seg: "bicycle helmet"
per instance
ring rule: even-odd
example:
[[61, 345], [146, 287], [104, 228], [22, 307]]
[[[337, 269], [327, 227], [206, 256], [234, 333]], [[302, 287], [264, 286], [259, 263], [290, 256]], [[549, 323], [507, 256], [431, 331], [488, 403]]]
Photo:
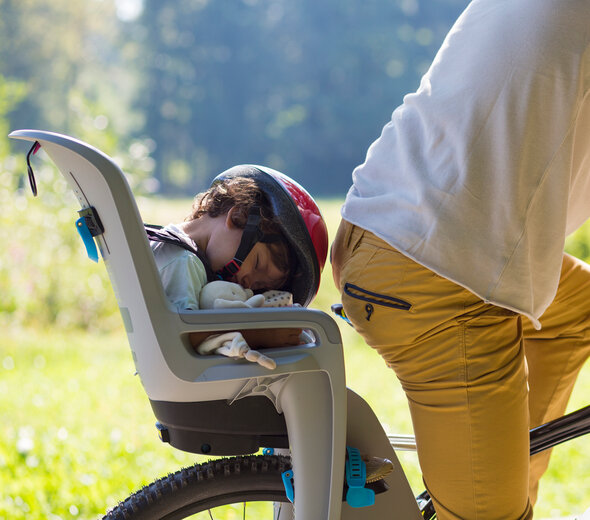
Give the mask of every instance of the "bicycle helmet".
[[[293, 301], [304, 306], [310, 303], [319, 290], [320, 276], [326, 261], [328, 246], [328, 236], [326, 224], [315, 201], [304, 188], [291, 178], [271, 168], [255, 165], [237, 165], [223, 172], [213, 179], [212, 185], [236, 177], [243, 177], [252, 179], [267, 199], [274, 216], [296, 259], [296, 264], [287, 288], [293, 295]], [[223, 268], [226, 278], [238, 271], [246, 256], [257, 241], [267, 241], [257, 227], [260, 216], [255, 209], [250, 212], [240, 245], [233, 260]]]

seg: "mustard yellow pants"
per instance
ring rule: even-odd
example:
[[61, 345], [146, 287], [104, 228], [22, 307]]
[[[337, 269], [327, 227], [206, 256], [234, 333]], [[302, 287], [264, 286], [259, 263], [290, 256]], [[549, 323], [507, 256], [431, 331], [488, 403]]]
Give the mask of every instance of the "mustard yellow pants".
[[548, 465], [549, 452], [529, 457], [529, 429], [563, 414], [577, 375], [590, 351], [590, 266], [564, 254], [560, 285], [555, 300], [541, 318], [543, 329], [536, 331], [526, 319], [513, 312], [484, 302], [469, 291], [414, 262], [371, 233], [342, 221], [332, 249], [332, 262], [335, 283], [341, 292], [344, 309], [356, 329], [396, 373], [408, 398], [425, 484], [433, 499], [439, 520], [492, 520], [530, 519], [537, 492], [538, 481]]

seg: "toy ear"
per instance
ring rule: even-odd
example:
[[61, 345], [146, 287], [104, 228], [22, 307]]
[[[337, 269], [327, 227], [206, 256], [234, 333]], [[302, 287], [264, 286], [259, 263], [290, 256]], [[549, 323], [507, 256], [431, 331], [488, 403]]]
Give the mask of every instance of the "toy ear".
[[205, 309], [209, 309], [213, 308], [213, 304], [215, 297], [213, 293], [214, 291], [206, 285], [201, 289], [199, 296], [199, 304], [200, 308]]
[[221, 297], [225, 291], [227, 282], [219, 281], [212, 281], [203, 286], [199, 295], [199, 304], [202, 309], [213, 309], [215, 300]]
[[254, 295], [247, 299], [245, 303], [250, 307], [254, 308], [255, 307], [261, 307], [265, 304], [265, 299], [263, 295], [261, 294], [256, 294], [258, 295]]

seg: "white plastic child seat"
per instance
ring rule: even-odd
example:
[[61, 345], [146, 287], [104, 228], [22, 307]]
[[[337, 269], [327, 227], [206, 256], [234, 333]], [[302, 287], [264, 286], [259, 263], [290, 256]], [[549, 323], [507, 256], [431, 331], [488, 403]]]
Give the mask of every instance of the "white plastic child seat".
[[[297, 518], [339, 518], [341, 492], [335, 493], [333, 503], [328, 505], [326, 497], [330, 496], [330, 483], [341, 489], [343, 470], [340, 463], [344, 452], [346, 420], [344, 369], [340, 334], [334, 321], [322, 312], [302, 308], [290, 309], [279, 308], [201, 311], [180, 315], [167, 301], [133, 195], [121, 170], [108, 156], [91, 146], [68, 136], [37, 130], [19, 130], [11, 133], [10, 137], [39, 143], [66, 179], [83, 208], [94, 207], [105, 230], [96, 240], [114, 289], [127, 334], [137, 372], [156, 413], [159, 407], [163, 414], [182, 403], [221, 401], [231, 403], [244, 396], [266, 395], [274, 400], [279, 411], [283, 411], [289, 431], [305, 420], [308, 430], [289, 434], [290, 445], [310, 460], [315, 459], [314, 477], [298, 483], [298, 497], [308, 495], [313, 508], [305, 513], [303, 505], [297, 508]], [[198, 356], [189, 345], [188, 334], [194, 332], [280, 327], [301, 328], [313, 331], [315, 344], [266, 350], [277, 363], [277, 369], [271, 372], [257, 364], [216, 356]], [[294, 384], [293, 374], [302, 374], [307, 384]], [[317, 485], [318, 480], [329, 485], [324, 489]], [[321, 467], [334, 468], [333, 476]], [[290, 389], [282, 400], [283, 387]], [[297, 450], [293, 446], [300, 443], [303, 449]], [[294, 466], [299, 465], [295, 455]]]

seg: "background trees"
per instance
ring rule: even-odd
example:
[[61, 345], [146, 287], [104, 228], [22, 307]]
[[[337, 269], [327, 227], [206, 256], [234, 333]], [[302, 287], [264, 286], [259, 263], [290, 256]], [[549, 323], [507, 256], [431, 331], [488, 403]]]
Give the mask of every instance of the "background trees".
[[405, 93], [414, 90], [453, 21], [468, 2], [464, 0], [233, 0], [222, 3], [211, 0], [87, 0], [72, 3], [67, 0], [0, 0], [0, 76], [22, 89], [20, 99], [11, 98], [7, 116], [10, 129], [32, 127], [62, 132], [82, 138], [120, 159], [138, 187], [167, 194], [191, 194], [205, 187], [209, 178], [221, 170], [239, 162], [263, 163], [285, 171], [319, 195], [342, 195], [349, 186], [351, 170], [362, 161], [368, 147]]

